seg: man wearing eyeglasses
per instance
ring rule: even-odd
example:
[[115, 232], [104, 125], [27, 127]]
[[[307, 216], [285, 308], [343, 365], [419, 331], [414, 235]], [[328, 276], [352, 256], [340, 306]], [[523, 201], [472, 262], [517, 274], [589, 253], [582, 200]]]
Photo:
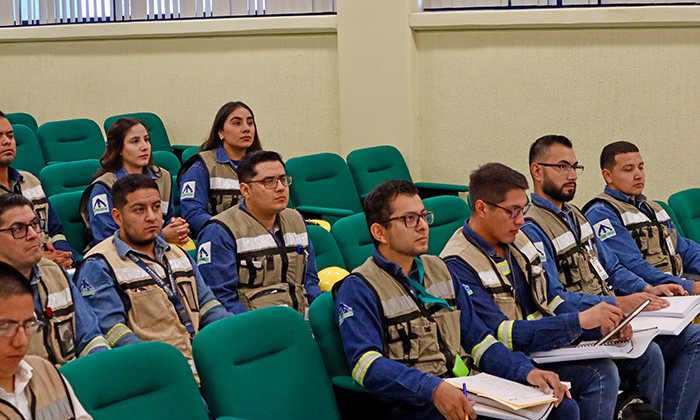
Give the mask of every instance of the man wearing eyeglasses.
[[101, 335], [95, 314], [82, 298], [80, 294], [63, 269], [55, 263], [42, 257], [42, 247], [40, 223], [29, 199], [21, 195], [8, 194], [0, 196], [0, 261], [12, 266], [28, 279], [34, 291], [36, 315], [46, 326], [43, 334], [33, 336], [28, 354], [42, 356], [58, 366], [77, 358], [109, 348], [105, 338]]
[[[529, 153], [530, 169], [535, 191], [531, 196], [533, 206], [526, 214], [526, 223], [522, 229], [532, 240], [540, 255], [544, 269], [549, 273], [558, 273], [558, 279], [550, 277], [550, 287], [556, 288], [561, 297], [581, 310], [603, 302], [615, 305], [627, 314], [647, 299], [653, 300], [646, 310], [657, 310], [669, 304], [655, 295], [683, 295], [688, 293], [678, 284], [650, 284], [620, 264], [616, 256], [596, 237], [590, 224], [579, 209], [568, 203], [574, 199], [578, 174], [584, 169], [578, 163], [570, 140], [564, 136], [547, 135], [534, 142]], [[637, 366], [627, 366], [627, 370], [636, 375], [641, 392], [651, 400], [651, 404], [662, 414], [664, 419], [685, 419], [692, 418], [697, 408], [700, 394], [684, 390], [700, 388], [700, 326], [690, 324], [679, 336], [658, 336], [649, 349], [660, 347], [664, 359], [653, 363], [665, 369], [667, 379], [665, 389], [656, 390], [654, 375], [650, 369], [641, 369]]]
[[0, 418], [9, 419], [30, 419], [61, 420], [65, 419], [88, 420], [93, 419], [84, 409], [67, 381], [48, 361], [36, 356], [26, 356], [32, 337], [39, 335], [45, 326], [35, 317], [33, 301], [33, 290], [21, 273], [17, 271], [10, 265], [0, 262]]
[[219, 214], [206, 223], [198, 237], [198, 266], [205, 280], [224, 307], [232, 313], [239, 313], [264, 307], [286, 305], [305, 315], [309, 305], [321, 293], [313, 249], [309, 240], [304, 219], [298, 211], [287, 208], [291, 178], [286, 174], [284, 164], [279, 154], [271, 151], [256, 151], [245, 155], [240, 161], [237, 170], [243, 202]]

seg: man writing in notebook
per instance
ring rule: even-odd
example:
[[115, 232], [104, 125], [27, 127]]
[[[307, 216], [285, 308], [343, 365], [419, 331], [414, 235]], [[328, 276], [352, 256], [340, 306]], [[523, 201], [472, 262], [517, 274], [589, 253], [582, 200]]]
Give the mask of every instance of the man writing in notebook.
[[578, 409], [567, 391], [553, 372], [536, 369], [523, 354], [511, 352], [495, 339], [480, 319], [476, 316], [464, 291], [453, 279], [445, 264], [437, 257], [424, 255], [428, 249], [428, 231], [434, 215], [426, 211], [414, 185], [406, 180], [392, 180], [379, 185], [365, 198], [364, 209], [368, 226], [375, 246], [372, 257], [336, 286], [335, 310], [346, 357], [355, 381], [379, 394], [387, 419], [454, 419], [475, 418], [475, 413], [471, 403], [460, 390], [442, 381], [442, 377], [466, 374], [470, 369], [477, 369], [518, 382], [536, 385], [545, 391], [552, 389], [560, 401], [550, 418], [579, 419]]

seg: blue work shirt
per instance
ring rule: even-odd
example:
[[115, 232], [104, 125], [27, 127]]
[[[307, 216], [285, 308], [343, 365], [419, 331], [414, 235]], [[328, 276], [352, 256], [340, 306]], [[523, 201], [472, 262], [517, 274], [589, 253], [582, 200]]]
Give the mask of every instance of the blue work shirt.
[[[534, 244], [540, 253], [544, 270], [549, 273], [549, 287], [571, 304], [575, 306], [580, 310], [585, 310], [601, 302], [605, 302], [613, 305], [617, 304], [614, 296], [592, 295], [582, 293], [566, 291], [560, 281], [556, 261], [556, 253], [548, 236], [534, 223], [527, 220], [522, 229]], [[628, 270], [620, 264], [616, 256], [605, 247], [594, 237], [595, 245], [598, 251], [598, 259], [609, 277], [607, 281], [619, 295], [627, 295], [644, 291], [647, 284], [644, 280]], [[570, 207], [564, 202], [563, 209], [559, 209], [550, 201], [533, 193], [531, 197], [532, 203], [551, 211], [558, 215], [567, 225], [574, 236], [579, 240], [580, 236], [574, 221], [574, 216]]]
[[[68, 282], [73, 301], [75, 318], [75, 353], [76, 357], [81, 357], [101, 351], [110, 349], [100, 330], [97, 316], [81, 295], [73, 282], [69, 280]], [[35, 312], [39, 314], [45, 313], [46, 308], [41, 305], [38, 288], [39, 284], [42, 280], [42, 275], [38, 265], [32, 268], [30, 276], [30, 280], [34, 293], [34, 304]]]
[[[191, 230], [194, 234], [198, 234], [204, 225], [213, 216], [207, 212], [209, 200], [210, 178], [208, 169], [203, 161], [199, 159], [183, 174], [180, 180], [180, 188], [182, 189], [186, 182], [195, 182], [189, 186], [194, 189], [194, 194], [184, 194], [181, 190], [181, 212], [182, 216], [188, 223]], [[221, 144], [215, 149], [217, 163], [228, 164], [235, 170], [239, 161], [231, 160]]]
[[[569, 345], [583, 333], [578, 317], [579, 311], [572, 305], [564, 301], [554, 308], [555, 316], [545, 316], [539, 319], [527, 320], [515, 320], [513, 324], [511, 342], [514, 350], [528, 352], [556, 349]], [[482, 283], [476, 270], [466, 263], [460, 257], [452, 256], [444, 259], [453, 276], [467, 289], [471, 291], [470, 297], [478, 315], [497, 336], [499, 326], [509, 319], [502, 312]], [[532, 295], [531, 289], [521, 268], [513, 258], [507, 258], [511, 273], [506, 275], [513, 287], [516, 301], [520, 306], [525, 317], [539, 310]], [[496, 250], [470, 227], [467, 219], [461, 231], [468, 240], [496, 263], [500, 263], [505, 260], [498, 256]], [[547, 292], [547, 301], [551, 302], [559, 295], [549, 286]], [[599, 335], [599, 330], [592, 330], [589, 334], [592, 338]]]
[[[608, 203], [598, 201], [587, 210], [586, 216], [590, 222], [594, 226], [603, 221], [608, 220], [613, 229], [612, 235], [609, 233], [600, 241], [604, 247], [614, 253], [622, 265], [654, 286], [662, 284], [673, 283], [679, 284], [692, 295], [694, 281], [670, 275], [659, 270], [644, 259], [634, 239], [630, 233], [624, 226], [616, 210]], [[683, 263], [683, 268], [685, 272], [700, 274], [700, 245], [677, 234], [676, 252], [681, 256]], [[607, 186], [603, 192], [617, 199], [633, 205], [649, 217], [653, 217], [645, 204], [648, 199], [642, 195], [636, 199]], [[668, 221], [669, 226], [673, 226], [671, 221]]]
[[[106, 335], [114, 325], [120, 324], [128, 325], [128, 312], [131, 308], [131, 301], [118, 285], [106, 260], [102, 258], [89, 258], [81, 264], [76, 282], [85, 299], [94, 310], [99, 321], [100, 328]], [[195, 263], [190, 256], [186, 254], [194, 271], [199, 307], [203, 309], [206, 303], [216, 299], [213, 294], [203, 281]], [[199, 326], [200, 330], [210, 323], [229, 316], [228, 312], [219, 304], [210, 307], [206, 312], [200, 314]], [[118, 254], [124, 260], [128, 259], [127, 253], [132, 253], [140, 258], [151, 259], [132, 248], [121, 239], [118, 230], [114, 235], [114, 244]], [[157, 236], [154, 251], [157, 261], [162, 264], [165, 252], [170, 249], [170, 245], [166, 243], [162, 236]], [[143, 341], [130, 330], [110, 345], [118, 347]]]
[[[210, 259], [198, 260], [198, 267], [206, 282], [222, 305], [229, 311], [235, 314], [245, 312], [247, 308], [239, 301], [238, 284], [239, 280], [238, 269], [236, 240], [227, 229], [217, 223], [211, 223], [206, 226], [198, 236], [197, 243], [200, 247], [210, 241]], [[321, 293], [312, 243], [309, 240], [308, 253], [308, 258], [302, 281], [306, 292], [306, 296], [309, 304]], [[279, 246], [284, 246], [284, 232], [277, 226], [272, 232], [276, 242]], [[241, 210], [246, 210], [245, 199], [240, 204]]]
[[[91, 191], [87, 209], [89, 214], [90, 229], [92, 233], [93, 239], [91, 246], [93, 246], [107, 238], [112, 237], [119, 228], [112, 216], [111, 211], [113, 207], [112, 197], [110, 188], [101, 183], [96, 183], [91, 186]], [[96, 215], [92, 204], [94, 198], [104, 194], [104, 199], [107, 205], [107, 210], [101, 210]], [[174, 215], [172, 192], [170, 198], [164, 218], [164, 226], [168, 225]], [[129, 174], [124, 167], [122, 167], [113, 173], [118, 181]], [[150, 168], [146, 167], [147, 172], [155, 181], [158, 177]]]
[[[348, 365], [352, 369], [366, 352], [378, 352], [384, 354], [384, 329], [381, 316], [382, 310], [376, 295], [362, 279], [355, 275], [351, 275], [345, 278], [335, 300], [335, 313]], [[367, 368], [363, 381], [365, 387], [391, 399], [404, 401], [414, 405], [432, 404], [433, 391], [442, 383], [442, 379], [386, 357], [377, 357]], [[522, 353], [509, 351], [500, 342], [493, 342], [482, 355], [478, 366], [481, 371], [522, 383], [526, 383], [527, 376], [535, 368]], [[475, 346], [492, 336], [491, 332], [475, 314], [471, 303], [460, 284], [453, 277], [456, 301], [456, 306], [460, 311], [460, 335], [462, 346], [469, 354]], [[408, 292], [418, 294], [417, 290], [410, 285], [406, 276], [400, 266], [384, 258], [376, 247], [372, 253], [375, 263], [398, 281]], [[415, 262], [409, 276], [416, 282], [421, 281]]]
[[[51, 239], [53, 245], [56, 250], [67, 251], [71, 252], [71, 257], [74, 263], [77, 261], [77, 254], [68, 243], [65, 237], [61, 220], [49, 202], [48, 207], [47, 221], [48, 235]], [[24, 179], [20, 172], [11, 167], [8, 167], [8, 176], [10, 187], [9, 191], [4, 185], [0, 185], [0, 189], [1, 189], [8, 193], [22, 194], [21, 183]]]

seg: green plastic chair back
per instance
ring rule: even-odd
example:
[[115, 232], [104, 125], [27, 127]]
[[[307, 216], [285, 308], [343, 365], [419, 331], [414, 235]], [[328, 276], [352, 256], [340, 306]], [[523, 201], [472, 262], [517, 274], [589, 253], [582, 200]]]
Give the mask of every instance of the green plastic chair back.
[[106, 119], [103, 125], [106, 134], [109, 130], [109, 129], [118, 119], [126, 117], [136, 118], [143, 122], [147, 128], [148, 132], [150, 136], [152, 151], [159, 151], [172, 152], [171, 144], [165, 127], [160, 117], [154, 113], [146, 112], [138, 112], [136, 113], [130, 113], [112, 116]]
[[384, 145], [380, 146], [355, 150], [348, 154], [347, 159], [347, 163], [353, 178], [358, 193], [361, 197], [365, 197], [373, 188], [385, 181], [393, 179], [403, 179], [413, 181], [410, 172], [400, 151], [392, 146]]
[[191, 157], [195, 155], [199, 152], [199, 147], [201, 146], [191, 146], [183, 150], [181, 157], [181, 162], [183, 163], [190, 159]]
[[350, 272], [365, 262], [367, 258], [371, 257], [374, 246], [371, 239], [370, 233], [367, 227], [364, 213], [349, 216], [341, 219], [332, 226], [331, 233], [336, 241], [345, 262], [345, 268]]
[[173, 199], [173, 203], [175, 216], [180, 216], [180, 190], [177, 183], [177, 176], [181, 166], [181, 162], [172, 152], [160, 151], [153, 151], [153, 160], [155, 165], [163, 168], [170, 172], [172, 179], [171, 195]]
[[214, 417], [231, 416], [254, 420], [315, 420], [340, 420], [331, 384], [324, 368], [323, 359], [309, 326], [300, 314], [288, 307], [268, 307], [247, 312], [218, 321], [200, 331], [193, 341], [193, 353], [200, 378], [203, 394]]
[[293, 158], [286, 162], [286, 172], [294, 178], [290, 188], [290, 194], [293, 202], [297, 209], [307, 217], [317, 218], [319, 216], [333, 224], [338, 218], [362, 212], [361, 202], [358, 196], [348, 167], [343, 158], [336, 154], [328, 153], [317, 154]]
[[22, 112], [10, 113], [4, 115], [9, 120], [11, 124], [20, 124], [26, 126], [30, 129], [36, 134], [38, 128], [38, 124], [35, 118], [31, 115], [27, 113]]
[[84, 191], [86, 187], [90, 185], [96, 173], [101, 167], [99, 160], [93, 159], [88, 159], [72, 162], [61, 162], [50, 165], [41, 170], [39, 177], [45, 192], [49, 197], [56, 194], [74, 191]]
[[49, 201], [62, 223], [65, 237], [70, 246], [79, 253], [83, 253], [92, 239], [91, 233], [87, 229], [78, 209], [83, 191], [72, 191], [70, 192], [65, 192], [53, 195], [49, 197]]
[[187, 361], [180, 351], [168, 344], [157, 342], [145, 342], [101, 352], [75, 360], [61, 367], [60, 371], [68, 380], [82, 405], [95, 420], [145, 420], [158, 419], [181, 420], [207, 420], [208, 416], [194, 377]]
[[676, 215], [672, 208], [665, 202], [658, 200], [653, 200], [657, 203], [668, 213], [679, 234], [685, 237], [684, 233]]
[[315, 259], [318, 271], [328, 267], [336, 267], [345, 268], [344, 260], [336, 242], [331, 233], [322, 227], [315, 225], [307, 225], [309, 239], [313, 246], [315, 254]]
[[93, 121], [89, 119], [74, 119], [72, 120], [58, 121], [45, 123], [39, 127], [37, 133], [46, 161], [50, 163], [57, 162], [67, 162], [88, 159], [98, 159], [103, 155], [105, 148], [105, 141], [99, 126]]
[[429, 245], [428, 254], [435, 255], [439, 255], [442, 250], [456, 230], [462, 226], [471, 213], [469, 206], [463, 199], [457, 196], [438, 196], [425, 199], [424, 203], [426, 210], [434, 212], [434, 221], [429, 230]]
[[16, 156], [14, 161], [12, 167], [18, 170], [28, 171], [38, 177], [41, 170], [46, 164], [41, 148], [35, 133], [27, 126], [20, 124], [12, 124], [14, 131], [16, 146]]
[[691, 239], [700, 244], [700, 188], [693, 188], [675, 193], [669, 197], [668, 203], [675, 213], [677, 217], [679, 225], [682, 229], [685, 237]]

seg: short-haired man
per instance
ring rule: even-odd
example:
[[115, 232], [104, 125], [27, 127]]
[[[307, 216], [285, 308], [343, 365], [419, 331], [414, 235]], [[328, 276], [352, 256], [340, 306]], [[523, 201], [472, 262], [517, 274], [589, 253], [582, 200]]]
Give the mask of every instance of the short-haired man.
[[65, 269], [71, 268], [78, 256], [68, 243], [63, 233], [63, 227], [60, 219], [49, 202], [44, 192], [39, 179], [29, 172], [16, 170], [10, 166], [14, 161], [16, 156], [16, 142], [14, 136], [14, 130], [11, 124], [0, 110], [0, 195], [10, 193], [23, 195], [31, 201], [41, 225], [41, 233], [44, 244], [43, 256], [57, 263]]
[[[559, 295], [582, 310], [603, 301], [614, 304], [624, 311], [629, 312], [642, 301], [648, 298], [668, 304], [652, 294], [687, 294], [679, 284], [650, 284], [621, 265], [613, 252], [595, 236], [589, 222], [575, 206], [568, 204], [575, 196], [577, 173], [583, 169], [576, 158], [570, 140], [563, 136], [549, 135], [536, 140], [530, 148], [530, 169], [535, 191], [531, 196], [533, 205], [526, 215], [526, 223], [522, 229], [536, 245], [546, 271], [559, 272], [559, 282], [550, 280], [550, 285], [559, 288]], [[663, 354], [667, 379], [663, 401], [651, 403], [656, 407], [663, 406], [663, 419], [683, 419], [692, 418], [700, 400], [700, 394], [686, 390], [700, 388], [700, 326], [691, 324], [678, 336], [660, 336], [655, 339]], [[659, 304], [651, 303], [655, 308], [659, 308]], [[640, 374], [646, 374], [646, 370], [640, 370]]]
[[45, 324], [44, 334], [33, 335], [28, 354], [42, 356], [57, 365], [62, 365], [78, 357], [108, 349], [107, 342], [100, 332], [95, 314], [82, 298], [76, 287], [62, 268], [54, 262], [42, 257], [42, 246], [40, 222], [32, 207], [32, 203], [25, 196], [14, 194], [0, 195], [0, 260], [12, 266], [28, 279], [34, 291], [34, 306], [37, 318]]
[[278, 153], [271, 151], [256, 151], [245, 155], [240, 161], [237, 170], [243, 202], [217, 215], [205, 224], [198, 238], [198, 266], [205, 280], [224, 307], [235, 314], [263, 307], [285, 305], [293, 308], [305, 316], [309, 305], [321, 292], [319, 285], [314, 253], [308, 238], [306, 225], [300, 213], [287, 207], [291, 177], [286, 174], [284, 164]]
[[[440, 379], [460, 371], [454, 367], [473, 363], [480, 370], [518, 382], [536, 385], [545, 390], [552, 387], [560, 400], [565, 392], [556, 373], [535, 369], [523, 354], [510, 352], [494, 338], [489, 330], [476, 315], [464, 290], [451, 275], [443, 261], [434, 256], [424, 255], [428, 249], [428, 233], [433, 214], [426, 211], [414, 184], [405, 180], [391, 180], [378, 186], [365, 198], [364, 209], [374, 246], [373, 256], [336, 286], [335, 310], [346, 357], [355, 381], [379, 394], [388, 419], [453, 419], [476, 418], [472, 405], [460, 391]], [[578, 408], [572, 400], [565, 397], [550, 418], [574, 419], [579, 417]]]
[[160, 197], [157, 185], [149, 175], [133, 174], [121, 178], [112, 187], [113, 210], [112, 215], [120, 229], [113, 236], [102, 241], [88, 252], [76, 275], [80, 290], [97, 315], [101, 328], [113, 348], [144, 341], [158, 341], [173, 345], [183, 353], [193, 367], [191, 340], [201, 328], [228, 315], [202, 280], [194, 262], [180, 247], [167, 245], [161, 234], [163, 224]]
[[92, 418], [84, 409], [74, 394], [70, 385], [51, 363], [37, 356], [26, 356], [30, 343], [31, 337], [39, 333], [43, 326], [34, 313], [33, 290], [22, 274], [9, 265], [0, 262], [0, 418], [9, 419], [29, 419], [62, 420], [66, 419], [91, 420]]
[[700, 283], [683, 278], [687, 273], [700, 275], [700, 245], [679, 235], [669, 215], [659, 204], [646, 198], [643, 192], [645, 185], [644, 162], [637, 146], [624, 140], [606, 145], [601, 154], [600, 165], [606, 184], [604, 192], [584, 206], [585, 215], [592, 224], [598, 239], [606, 245], [626, 268], [651, 283], [658, 284], [673, 282], [680, 284], [689, 293], [696, 294], [700, 293]]

